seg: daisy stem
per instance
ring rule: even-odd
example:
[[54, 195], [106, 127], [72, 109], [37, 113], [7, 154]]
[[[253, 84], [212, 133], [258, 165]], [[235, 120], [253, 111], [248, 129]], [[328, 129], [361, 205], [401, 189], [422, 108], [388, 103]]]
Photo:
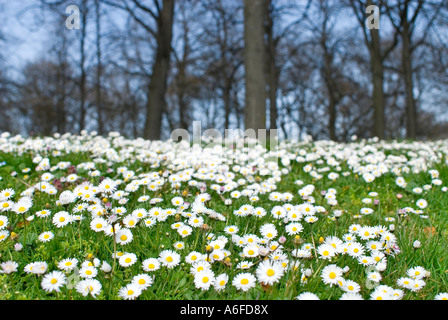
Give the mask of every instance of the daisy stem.
[[26, 222], [26, 218], [24, 213], [23, 215], [24, 231], [24, 241], [26, 244], [27, 233]]
[[117, 253], [116, 246], [116, 239], [115, 226], [115, 222], [112, 226], [113, 232], [113, 240], [114, 250], [114, 254], [113, 259], [114, 257], [113, 264], [113, 265], [111, 273], [111, 277], [112, 279], [115, 270], [116, 264], [116, 251]]
[[317, 253], [316, 247], [313, 234], [313, 226], [311, 223], [311, 236], [314, 249], [315, 257], [318, 258]]

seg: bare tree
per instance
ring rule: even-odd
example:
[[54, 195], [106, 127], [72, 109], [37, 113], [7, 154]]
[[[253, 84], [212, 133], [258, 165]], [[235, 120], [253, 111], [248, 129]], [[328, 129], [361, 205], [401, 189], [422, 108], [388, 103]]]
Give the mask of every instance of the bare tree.
[[161, 138], [162, 118], [166, 103], [165, 97], [171, 56], [175, 0], [153, 0], [151, 6], [137, 0], [127, 1], [115, 1], [117, 2], [102, 0], [107, 4], [126, 10], [134, 20], [146, 30], [156, 41], [156, 47], [153, 60], [151, 76], [147, 94], [146, 118], [143, 136], [147, 139], [154, 140], [158, 140]]
[[[416, 0], [398, 0], [394, 1], [381, 1], [386, 9], [386, 12], [395, 31], [400, 36], [401, 42], [401, 71], [405, 86], [406, 96], [406, 136], [410, 139], [417, 139], [417, 130], [418, 116], [416, 100], [414, 93], [415, 88], [414, 79], [414, 68], [413, 63], [415, 50], [424, 43], [427, 36], [441, 9], [447, 6], [447, 0], [432, 1]], [[416, 39], [416, 30], [420, 17], [426, 17], [426, 24], [424, 30], [418, 39]]]

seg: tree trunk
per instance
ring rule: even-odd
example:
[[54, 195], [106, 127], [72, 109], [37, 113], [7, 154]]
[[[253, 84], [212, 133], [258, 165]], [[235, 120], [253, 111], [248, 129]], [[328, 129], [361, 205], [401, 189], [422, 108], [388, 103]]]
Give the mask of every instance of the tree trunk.
[[147, 112], [144, 131], [144, 138], [151, 140], [160, 140], [161, 136], [161, 128], [162, 116], [165, 109], [165, 95], [167, 87], [167, 80], [168, 76], [171, 50], [172, 33], [174, 12], [174, 0], [164, 0], [162, 9], [158, 19], [157, 42], [157, 49], [154, 61], [147, 98]]
[[100, 18], [100, 0], [95, 0], [96, 20], [96, 43], [97, 57], [96, 92], [97, 121], [98, 132], [101, 136], [104, 132], [103, 115], [103, 110], [101, 98], [101, 77], [102, 73], [101, 50], [101, 41]]
[[245, 129], [253, 129], [257, 132], [258, 129], [266, 129], [266, 84], [264, 72], [264, 53], [265, 49], [264, 36], [264, 29], [265, 5], [264, 0], [244, 0], [244, 22], [245, 28], [244, 32], [245, 42], [244, 58], [245, 70]]
[[404, 80], [405, 84], [406, 98], [406, 137], [409, 139], [416, 139], [417, 123], [417, 117], [415, 101], [413, 90], [413, 78], [412, 61], [410, 43], [410, 39], [409, 26], [406, 18], [403, 24], [402, 65]]
[[276, 64], [276, 59], [275, 41], [273, 35], [273, 21], [270, 7], [272, 0], [268, 0], [267, 3], [266, 18], [267, 16], [267, 44], [268, 66], [268, 84], [269, 88], [268, 95], [269, 100], [270, 120], [270, 129], [277, 129], [277, 94], [278, 80]]
[[373, 92], [372, 96], [374, 113], [374, 126], [373, 131], [374, 135], [380, 139], [384, 139], [385, 135], [385, 109], [384, 86], [384, 70], [381, 52], [379, 30], [377, 29], [370, 29], [371, 39], [371, 45], [369, 49], [371, 62], [371, 68], [373, 84]]
[[82, 3], [83, 13], [82, 11], [81, 26], [80, 52], [80, 67], [81, 71], [80, 80], [80, 111], [79, 128], [79, 132], [85, 128], [86, 105], [86, 77], [85, 62], [86, 56], [85, 49], [86, 27], [86, 18], [88, 10], [86, 0], [83, 0]]

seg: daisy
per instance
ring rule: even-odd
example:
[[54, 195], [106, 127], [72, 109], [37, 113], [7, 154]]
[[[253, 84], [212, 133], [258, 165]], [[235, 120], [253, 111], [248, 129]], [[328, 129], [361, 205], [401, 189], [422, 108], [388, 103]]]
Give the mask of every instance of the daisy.
[[344, 281], [343, 285], [341, 288], [343, 291], [353, 293], [358, 293], [361, 289], [360, 285], [354, 281], [350, 280], [345, 280], [347, 281]]
[[216, 291], [219, 291], [224, 290], [228, 282], [229, 278], [229, 277], [227, 274], [223, 273], [216, 277], [214, 282], [213, 285]]
[[177, 230], [178, 234], [183, 238], [184, 238], [188, 236], [192, 233], [193, 230], [190, 226], [186, 225], [181, 225]]
[[33, 200], [29, 197], [22, 197], [18, 202], [14, 204], [11, 210], [16, 213], [18, 214], [22, 214], [28, 211], [33, 204], [32, 201]]
[[145, 259], [142, 263], [143, 270], [147, 272], [152, 272], [158, 270], [160, 267], [160, 261], [156, 258], [147, 258], [149, 259]]
[[319, 254], [320, 258], [325, 259], [329, 259], [329, 260], [337, 254], [336, 250], [332, 245], [328, 244], [321, 244], [323, 245], [319, 245], [317, 249], [317, 253]]
[[86, 278], [88, 279], [97, 277], [98, 271], [93, 265], [91, 266], [84, 266], [80, 269], [79, 274], [81, 278]]
[[116, 182], [109, 178], [105, 178], [98, 186], [100, 191], [104, 193], [111, 194], [115, 192], [116, 188]]
[[288, 235], [295, 235], [303, 231], [303, 227], [300, 223], [296, 222], [292, 222], [285, 226], [285, 229]]
[[409, 288], [412, 292], [416, 292], [421, 290], [426, 284], [422, 279], [414, 279], [412, 284], [411, 284]]
[[151, 228], [154, 226], [155, 226], [156, 222], [157, 221], [153, 218], [146, 218], [143, 222], [146, 227]]
[[1, 230], [7, 227], [8, 225], [8, 218], [6, 216], [2, 215], [0, 215], [0, 230]]
[[344, 292], [341, 296], [339, 300], [364, 300], [361, 294], [352, 292]]
[[58, 264], [58, 268], [64, 271], [70, 271], [77, 267], [78, 261], [76, 258], [69, 258], [61, 260]]
[[140, 274], [138, 275], [133, 277], [131, 284], [133, 284], [139, 286], [141, 290], [144, 290], [151, 286], [153, 283], [153, 278], [150, 276], [146, 274]]
[[425, 277], [427, 272], [423, 267], [419, 266], [412, 268], [407, 270], [407, 275], [413, 279], [421, 279]]
[[260, 207], [257, 207], [253, 209], [252, 214], [252, 215], [256, 216], [260, 218], [264, 217], [267, 213], [265, 209]]
[[18, 263], [14, 261], [7, 261], [1, 263], [0, 266], [2, 269], [1, 271], [0, 269], [0, 273], [6, 274], [10, 274], [18, 271]]
[[43, 274], [47, 271], [48, 267], [48, 264], [45, 262], [35, 262], [27, 264], [24, 268], [24, 271], [27, 273], [31, 273], [41, 275], [39, 274]]
[[44, 243], [49, 241], [53, 239], [54, 237], [54, 233], [50, 231], [46, 231], [48, 232], [44, 232], [40, 234], [38, 238], [40, 240], [38, 241], [44, 242]]
[[442, 292], [444, 293], [438, 293], [434, 298], [434, 300], [442, 300], [447, 301], [448, 299], [448, 293], [446, 292]]
[[279, 206], [274, 206], [271, 211], [271, 215], [276, 219], [282, 219], [286, 216], [287, 212], [286, 211], [283, 207]]
[[227, 226], [224, 228], [224, 232], [230, 235], [236, 234], [239, 230], [239, 228], [238, 227], [234, 225], [229, 225], [231, 226]]
[[309, 292], [304, 292], [294, 298], [297, 300], [320, 300], [318, 296], [316, 294]]
[[253, 262], [244, 260], [244, 261], [239, 262], [236, 267], [238, 269], [249, 269], [250, 267], [254, 265], [254, 263]]
[[297, 258], [305, 258], [303, 259], [309, 258], [313, 255], [312, 254], [310, 250], [302, 249], [296, 249], [291, 252], [292, 256], [296, 257]]
[[69, 223], [71, 222], [71, 217], [69, 213], [65, 211], [60, 211], [54, 215], [52, 221], [54, 225], [58, 228], [61, 228], [65, 226]]
[[275, 238], [278, 234], [278, 233], [274, 225], [270, 223], [269, 223], [262, 225], [260, 228], [260, 232], [263, 237], [269, 240], [271, 240]]
[[337, 284], [339, 279], [341, 278], [343, 273], [343, 269], [339, 267], [334, 264], [332, 264], [323, 268], [321, 275], [322, 279], [325, 284], [331, 284], [329, 285]]
[[136, 227], [139, 220], [137, 217], [131, 214], [132, 215], [126, 215], [128, 216], [124, 217], [122, 221], [125, 227], [130, 228], [134, 228]]
[[305, 216], [305, 221], [309, 223], [313, 223], [319, 220], [318, 219], [316, 216], [307, 216], [306, 218]]
[[359, 257], [364, 254], [365, 250], [362, 244], [358, 242], [351, 242], [351, 244], [348, 248], [348, 255], [349, 255], [356, 258], [357, 257]]
[[96, 232], [99, 232], [104, 231], [108, 224], [106, 220], [102, 218], [96, 218], [92, 220], [90, 224], [90, 229]]
[[256, 278], [250, 273], [239, 273], [234, 277], [232, 281], [232, 285], [236, 287], [238, 290], [247, 291], [252, 288], [255, 287], [256, 283]]
[[101, 283], [98, 280], [94, 279], [86, 279], [79, 282], [78, 282], [75, 288], [78, 293], [85, 297], [89, 295], [89, 294], [94, 298], [95, 298], [100, 294], [102, 287]]
[[117, 242], [118, 243], [122, 245], [125, 245], [129, 243], [133, 240], [133, 236], [132, 232], [128, 229], [127, 228], [123, 228], [119, 230], [118, 230], [115, 235], [115, 239]]
[[181, 250], [185, 248], [185, 243], [181, 241], [178, 241], [173, 244], [173, 245], [176, 250]]
[[189, 218], [188, 223], [190, 226], [195, 227], [199, 227], [203, 225], [204, 223], [204, 219], [201, 217], [199, 217], [193, 216]]
[[428, 205], [427, 201], [424, 199], [419, 199], [418, 201], [417, 199], [416, 205], [421, 209], [425, 209]]
[[414, 281], [413, 280], [412, 278], [402, 277], [397, 280], [397, 285], [406, 289], [411, 289]]
[[192, 264], [196, 262], [204, 259], [204, 255], [203, 254], [196, 251], [191, 251], [185, 258], [185, 262], [189, 264]]
[[14, 206], [14, 202], [10, 200], [6, 200], [8, 201], [4, 201], [0, 202], [0, 210], [3, 211], [10, 211], [13, 207]]
[[0, 200], [5, 201], [3, 200], [8, 200], [15, 194], [15, 190], [10, 188], [6, 189], [5, 189], [0, 192]]
[[368, 256], [366, 256], [362, 255], [357, 258], [360, 265], [368, 266], [374, 264], [375, 262], [373, 258]]
[[259, 252], [258, 247], [258, 245], [254, 244], [250, 245], [248, 245], [243, 248], [243, 256], [246, 257], [254, 257], [258, 256]]
[[375, 290], [375, 291], [371, 293], [370, 298], [370, 300], [393, 300], [392, 296], [388, 293], [386, 293], [379, 291]]
[[194, 275], [198, 273], [199, 272], [209, 269], [211, 269], [211, 264], [208, 262], [204, 260], [199, 260], [201, 261], [194, 262], [190, 268], [190, 273], [192, 273]]
[[119, 290], [118, 295], [121, 298], [127, 300], [133, 300], [137, 298], [141, 295], [142, 291], [140, 287], [138, 285], [131, 283], [124, 287]]
[[199, 272], [194, 275], [194, 283], [196, 288], [199, 289], [203, 290], [207, 290], [214, 284], [215, 278], [214, 274], [211, 269], [206, 269], [204, 270]]
[[125, 253], [124, 255], [119, 258], [119, 264], [123, 267], [128, 267], [134, 265], [137, 260], [137, 256], [133, 253]]
[[221, 249], [217, 249], [219, 250], [214, 250], [214, 251], [210, 253], [209, 258], [212, 261], [220, 261], [224, 259], [225, 257], [224, 251]]
[[367, 279], [373, 282], [377, 283], [381, 281], [382, 279], [382, 277], [380, 273], [376, 271], [373, 271], [367, 274]]
[[159, 260], [162, 265], [170, 269], [175, 267], [176, 266], [180, 263], [180, 255], [177, 253], [171, 250], [165, 250], [159, 253]]
[[265, 284], [270, 285], [271, 285], [279, 281], [283, 275], [284, 274], [284, 270], [280, 262], [277, 261], [265, 260], [259, 264], [256, 270], [256, 275], [260, 283], [261, 282]]
[[48, 292], [54, 292], [52, 291], [60, 292], [61, 287], [65, 284], [66, 284], [66, 277], [62, 272], [58, 271], [54, 271], [44, 276], [42, 280], [41, 285], [44, 290]]
[[37, 211], [35, 214], [37, 217], [42, 218], [48, 217], [51, 213], [51, 211], [49, 210], [40, 210], [42, 211]]

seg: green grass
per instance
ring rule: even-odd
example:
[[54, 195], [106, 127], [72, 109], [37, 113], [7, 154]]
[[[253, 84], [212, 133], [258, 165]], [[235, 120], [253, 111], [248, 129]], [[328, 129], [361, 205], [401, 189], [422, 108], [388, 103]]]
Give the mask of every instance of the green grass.
[[[397, 279], [405, 276], [408, 269], [420, 265], [431, 273], [424, 288], [417, 292], [404, 289], [403, 299], [432, 299], [439, 293], [448, 291], [448, 194], [441, 191], [441, 187], [436, 186], [420, 195], [413, 194], [412, 187], [431, 184], [431, 177], [427, 172], [403, 174], [409, 185], [403, 189], [395, 184], [395, 174], [388, 172], [369, 184], [352, 172], [348, 177], [340, 176], [336, 181], [330, 181], [323, 172], [323, 179], [317, 180], [303, 171], [303, 166], [311, 162], [299, 163], [292, 161], [289, 174], [282, 175], [275, 191], [292, 193], [295, 197], [290, 203], [294, 205], [304, 202], [297, 193], [299, 188], [312, 183], [316, 188], [313, 194], [317, 205], [323, 205], [328, 212], [316, 214], [320, 220], [311, 226], [302, 220], [304, 231], [300, 234], [302, 242], [319, 244], [319, 239], [333, 235], [342, 238], [351, 224], [388, 226], [392, 223], [384, 221], [386, 217], [396, 218], [394, 235], [401, 250], [399, 254], [387, 256], [387, 268], [382, 274], [382, 284], [397, 288]], [[174, 214], [164, 222], [158, 222], [153, 228], [147, 228], [140, 224], [133, 230], [134, 240], [126, 246], [117, 245], [117, 250], [136, 253], [138, 257], [138, 262], [126, 269], [116, 264], [113, 275], [99, 271], [97, 278], [102, 283], [102, 292], [96, 299], [118, 299], [118, 290], [130, 282], [135, 275], [144, 273], [140, 262], [147, 258], [156, 257], [162, 249], [173, 249], [173, 242], [184, 241], [187, 247], [181, 251], [182, 263], [174, 269], [162, 268], [155, 272], [153, 285], [142, 293], [139, 299], [161, 300], [166, 299], [293, 299], [302, 292], [316, 293], [320, 299], [339, 299], [343, 292], [339, 287], [326, 285], [321, 281], [320, 272], [325, 265], [332, 264], [351, 269], [343, 277], [360, 283], [362, 296], [367, 300], [373, 291], [366, 283], [366, 268], [348, 255], [338, 255], [330, 261], [315, 258], [300, 260], [304, 269], [311, 268], [314, 274], [302, 283], [300, 269], [289, 269], [280, 281], [269, 287], [258, 284], [247, 292], [241, 292], [230, 284], [235, 274], [245, 271], [253, 273], [256, 265], [249, 270], [236, 270], [235, 265], [244, 259], [237, 255], [242, 250], [229, 241], [225, 247], [231, 252], [230, 263], [216, 262], [212, 266], [215, 274], [227, 273], [230, 279], [225, 291], [218, 292], [213, 289], [202, 291], [195, 288], [189, 265], [183, 259], [192, 249], [204, 253], [207, 243], [206, 232], [199, 228], [193, 228], [193, 233], [183, 240], [170, 226], [176, 219]], [[30, 262], [47, 261], [50, 271], [57, 270], [57, 263], [64, 258], [77, 258], [81, 263], [92, 256], [113, 265], [113, 238], [89, 229], [90, 215], [84, 211], [85, 221], [72, 223], [58, 230], [52, 223], [50, 218], [36, 218], [24, 226], [24, 217], [10, 212], [3, 213], [9, 220], [9, 230], [17, 235], [0, 242], [0, 262], [14, 260], [20, 265], [17, 273], [0, 275], [0, 299], [86, 299], [73, 289], [63, 287], [60, 293], [48, 293], [41, 289], [42, 276], [23, 273], [23, 267]], [[270, 209], [283, 203], [269, 201], [269, 194], [260, 194], [260, 200], [252, 205], [265, 208], [268, 214], [264, 218], [235, 216], [232, 212], [250, 201], [246, 198], [233, 199], [232, 205], [225, 205], [219, 194], [208, 189], [212, 199], [205, 205], [225, 215], [227, 221], [217, 221], [204, 216], [205, 222], [216, 236], [225, 235], [223, 230], [226, 225], [238, 225], [241, 234], [253, 233], [258, 235], [260, 227], [266, 223], [274, 223], [280, 235], [286, 235], [283, 222], [272, 219]], [[16, 191], [15, 200], [19, 200], [21, 192], [40, 181], [41, 172], [36, 172], [32, 160], [34, 155], [29, 152], [22, 155], [0, 152], [0, 160], [7, 163], [0, 168], [0, 191], [10, 187]], [[151, 209], [152, 204], [137, 202], [137, 198], [144, 194], [164, 199], [159, 205], [164, 208], [172, 208], [170, 200], [183, 192], [185, 201], [192, 203], [199, 190], [184, 183], [177, 194], [167, 183], [161, 190], [154, 192], [141, 188], [129, 197], [129, 201], [125, 206], [130, 214], [135, 208]], [[46, 208], [52, 212], [67, 211], [71, 213], [74, 205], [57, 206], [55, 202], [60, 192], [56, 196], [37, 191], [33, 196], [34, 203], [26, 217]], [[165, 166], [155, 169], [137, 160], [133, 162], [128, 160], [123, 163], [115, 163], [110, 167], [114, 172], [106, 173], [109, 167], [105, 164], [96, 164], [102, 175], [117, 179], [116, 169], [123, 165], [138, 173], [163, 170]], [[72, 165], [92, 161], [91, 154], [87, 153], [63, 153], [59, 156], [49, 156], [51, 165], [64, 161], [70, 161]], [[424, 210], [428, 220], [411, 213], [404, 217], [397, 215], [397, 209], [409, 206], [415, 208], [415, 201], [421, 198], [428, 200], [428, 207]], [[338, 206], [328, 206], [320, 192], [334, 187], [337, 191]], [[447, 185], [448, 179], [448, 166], [444, 163], [438, 163], [430, 167], [439, 171], [441, 180]], [[379, 205], [365, 205], [360, 201], [371, 191], [378, 192]], [[38, 235], [45, 231], [53, 231], [56, 237], [46, 244], [37, 240]], [[283, 248], [290, 260], [295, 260], [289, 253], [298, 246], [288, 236]], [[354, 217], [363, 206], [375, 209], [373, 214], [359, 218]], [[336, 208], [346, 211], [337, 222], [329, 218]], [[99, 183], [99, 177], [92, 178], [80, 170], [77, 175], [85, 177], [95, 185]], [[57, 170], [53, 173], [57, 179], [67, 175], [67, 170]], [[19, 242], [23, 244], [23, 250], [17, 253], [12, 246]], [[350, 171], [346, 163], [341, 162], [341, 172]], [[417, 250], [413, 246], [415, 239], [423, 244]], [[408, 150], [394, 150], [387, 153], [402, 154]], [[120, 206], [117, 201], [109, 198], [113, 207]], [[31, 173], [22, 173], [23, 168], [32, 168]], [[304, 182], [303, 186], [293, 183], [299, 179]], [[328, 166], [325, 162], [321, 165], [313, 164], [316, 168]], [[64, 184], [64, 188], [73, 189], [74, 185]], [[307, 150], [312, 151], [314, 146], [310, 143]], [[397, 199], [397, 193], [403, 194], [403, 198]], [[258, 263], [258, 258], [246, 259]], [[13, 171], [17, 172], [17, 177], [10, 176]], [[228, 192], [224, 197], [229, 198]]]

